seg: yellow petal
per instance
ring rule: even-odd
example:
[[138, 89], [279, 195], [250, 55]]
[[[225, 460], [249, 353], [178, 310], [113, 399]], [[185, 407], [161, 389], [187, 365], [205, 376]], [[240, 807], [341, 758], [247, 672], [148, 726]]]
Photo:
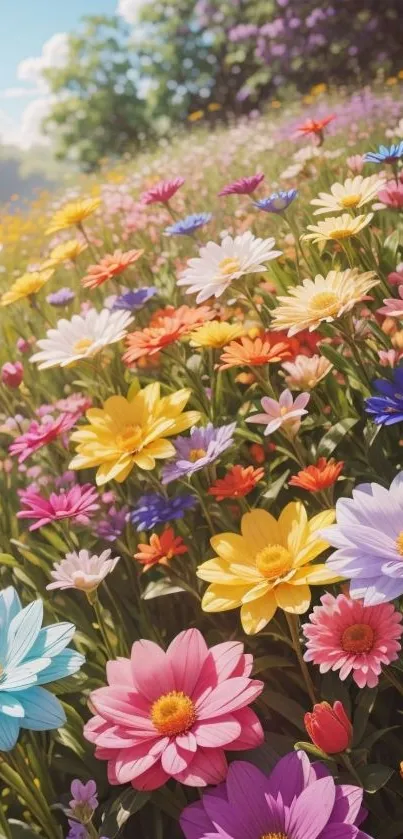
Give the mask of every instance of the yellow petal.
[[292, 555], [296, 556], [308, 537], [307, 522], [307, 517], [306, 510], [300, 501], [292, 502], [286, 505], [279, 518], [279, 525], [281, 536], [281, 544], [287, 547]]
[[175, 448], [171, 442], [167, 440], [163, 439], [157, 439], [146, 446], [145, 451], [148, 455], [151, 455], [155, 458], [165, 458], [172, 457], [175, 453]]
[[161, 400], [160, 413], [167, 416], [174, 417], [181, 413], [191, 394], [191, 390], [188, 388], [183, 388], [176, 392], [165, 397]]
[[299, 585], [305, 583], [311, 585], [324, 584], [322, 585], [332, 584], [336, 582], [339, 582], [345, 578], [341, 576], [337, 576], [331, 572], [330, 568], [326, 564], [322, 563], [322, 564], [313, 565], [307, 568], [305, 567], [298, 569], [292, 579], [292, 585]]
[[295, 585], [285, 583], [280, 585], [273, 590], [277, 604], [281, 608], [288, 612], [295, 614], [303, 614], [308, 610], [311, 600], [311, 593], [308, 585]]
[[210, 540], [210, 544], [215, 552], [224, 559], [233, 561], [237, 559], [242, 561], [248, 551], [248, 546], [246, 540], [241, 535], [230, 532], [224, 532], [214, 536]]
[[150, 454], [149, 456], [145, 450], [144, 452], [140, 452], [132, 455], [133, 462], [140, 468], [148, 471], [153, 469], [155, 466], [155, 459]]
[[248, 546], [248, 552], [256, 554], [261, 550], [268, 546], [280, 543], [280, 533], [277, 521], [271, 514], [264, 510], [256, 509], [242, 516], [241, 528], [242, 534]]
[[207, 582], [217, 583], [223, 585], [227, 584], [232, 585], [241, 585], [245, 586], [248, 581], [234, 574], [229, 564], [224, 560], [218, 557], [208, 560], [199, 566], [196, 573], [199, 578]]
[[113, 463], [104, 463], [99, 466], [96, 477], [96, 484], [100, 486], [111, 480], [116, 479], [119, 483], [126, 477], [131, 470], [133, 465], [132, 459], [129, 454], [119, 458]]
[[176, 433], [174, 434], [180, 433], [185, 430], [197, 424], [201, 416], [200, 412], [192, 410], [184, 413], [179, 416], [174, 418], [173, 423], [173, 430], [168, 433], [170, 434]]
[[241, 606], [241, 597], [245, 594], [249, 587], [229, 585], [222, 586], [217, 584], [212, 584], [207, 589], [202, 600], [202, 609], [207, 612], [220, 612], [230, 610]]
[[260, 580], [257, 584], [249, 588], [249, 591], [243, 596], [242, 601], [244, 603], [250, 602], [261, 597], [268, 592], [271, 587], [268, 580]]
[[335, 509], [331, 509], [322, 512], [316, 515], [310, 519], [308, 526], [311, 534], [315, 533], [316, 531], [331, 525], [335, 520]]
[[328, 542], [318, 538], [316, 539], [311, 539], [306, 545], [302, 547], [294, 561], [294, 567], [304, 566], [313, 560], [329, 547]]
[[263, 629], [271, 619], [275, 613], [277, 606], [273, 592], [271, 591], [260, 598], [242, 605], [241, 610], [241, 617], [242, 627], [247, 635], [255, 634]]

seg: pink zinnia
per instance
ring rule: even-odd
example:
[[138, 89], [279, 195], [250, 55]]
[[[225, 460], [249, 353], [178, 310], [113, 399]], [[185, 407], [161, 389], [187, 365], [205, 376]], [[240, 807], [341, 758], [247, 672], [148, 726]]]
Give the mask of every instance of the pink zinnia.
[[48, 500], [35, 491], [29, 490], [23, 491], [20, 496], [24, 508], [17, 513], [17, 518], [25, 518], [38, 520], [28, 528], [32, 531], [52, 522], [70, 518], [76, 520], [79, 524], [87, 525], [93, 512], [99, 509], [97, 490], [89, 484], [77, 485], [69, 490], [51, 494]]
[[184, 178], [178, 176], [177, 178], [166, 180], [159, 183], [145, 192], [141, 197], [141, 203], [149, 205], [155, 203], [167, 203], [185, 182]]
[[108, 687], [99, 688], [90, 694], [90, 701], [97, 714], [84, 727], [85, 738], [97, 745], [95, 756], [108, 761], [108, 777], [111, 784], [131, 783], [134, 788], [150, 790], [158, 788], [172, 777], [178, 782], [191, 786], [202, 786], [220, 783], [226, 777], [227, 765], [224, 750], [238, 751], [256, 747], [264, 741], [262, 727], [255, 713], [247, 707], [263, 690], [263, 682], [248, 678], [254, 661], [252, 655], [243, 653], [243, 644], [234, 641], [221, 643], [209, 649], [197, 628], [180, 632], [165, 652], [154, 642], [143, 639], [132, 644], [131, 660], [123, 658], [107, 663]]
[[302, 628], [307, 641], [307, 649], [304, 659], [320, 666], [320, 673], [339, 670], [339, 678], [344, 681], [352, 671], [353, 678], [358, 687], [375, 687], [378, 683], [382, 665], [386, 665], [397, 659], [401, 646], [399, 640], [403, 632], [402, 616], [389, 602], [373, 606], [364, 606], [362, 601], [351, 599], [343, 594], [336, 596], [326, 593], [321, 599], [321, 606], [315, 606], [309, 617], [310, 623], [304, 624]]
[[248, 195], [254, 192], [259, 185], [264, 180], [265, 176], [263, 173], [256, 173], [255, 175], [241, 178], [223, 187], [218, 194], [220, 196], [224, 196], [234, 194], [244, 194]]
[[34, 452], [53, 441], [62, 434], [70, 430], [77, 420], [77, 415], [65, 413], [60, 415], [56, 420], [47, 416], [41, 424], [35, 421], [31, 423], [27, 431], [15, 439], [9, 446], [9, 452], [11, 456], [18, 455], [18, 462], [22, 463]]

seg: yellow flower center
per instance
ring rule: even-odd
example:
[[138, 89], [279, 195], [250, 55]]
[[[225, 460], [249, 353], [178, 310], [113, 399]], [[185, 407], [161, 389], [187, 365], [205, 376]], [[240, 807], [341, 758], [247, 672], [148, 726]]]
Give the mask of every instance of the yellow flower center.
[[226, 257], [220, 261], [218, 266], [221, 276], [228, 276], [239, 271], [241, 269], [241, 265], [239, 259], [232, 257]]
[[353, 231], [349, 228], [345, 228], [341, 229], [337, 229], [329, 231], [329, 237], [335, 240], [343, 239], [351, 237], [353, 235]]
[[329, 291], [323, 291], [325, 292], [320, 292], [314, 295], [310, 301], [310, 308], [315, 311], [325, 313], [335, 313], [339, 309], [340, 303], [339, 299], [336, 293]]
[[282, 832], [272, 832], [268, 833], [261, 836], [261, 839], [288, 839], [287, 835]]
[[93, 343], [93, 339], [89, 338], [82, 338], [75, 342], [72, 348], [74, 354], [80, 354], [85, 353], [89, 350]]
[[402, 557], [403, 555], [403, 529], [399, 534], [396, 540], [396, 547], [398, 552]]
[[280, 545], [273, 545], [265, 548], [258, 552], [255, 558], [256, 567], [261, 574], [268, 579], [272, 580], [285, 575], [291, 570], [293, 562], [291, 554], [287, 549]]
[[281, 416], [285, 416], [287, 413], [289, 409], [286, 406], [282, 406], [280, 409], [280, 414]]
[[120, 451], [129, 453], [137, 451], [142, 441], [143, 434], [143, 430], [141, 426], [137, 424], [129, 424], [124, 429], [124, 430], [117, 435], [115, 440], [117, 447]]
[[340, 203], [344, 208], [348, 208], [355, 207], [357, 206], [361, 199], [361, 195], [359, 194], [352, 194], [341, 198]]
[[374, 640], [374, 630], [367, 624], [362, 624], [358, 623], [350, 626], [342, 633], [341, 644], [344, 651], [357, 654], [369, 652], [372, 649]]
[[208, 453], [202, 448], [195, 449], [192, 449], [189, 454], [189, 460], [193, 463], [202, 458]]
[[194, 704], [190, 697], [184, 693], [179, 691], [172, 691], [159, 697], [153, 704], [151, 708], [151, 719], [155, 727], [160, 734], [167, 736], [174, 736], [186, 733], [191, 727], [196, 719], [196, 712]]

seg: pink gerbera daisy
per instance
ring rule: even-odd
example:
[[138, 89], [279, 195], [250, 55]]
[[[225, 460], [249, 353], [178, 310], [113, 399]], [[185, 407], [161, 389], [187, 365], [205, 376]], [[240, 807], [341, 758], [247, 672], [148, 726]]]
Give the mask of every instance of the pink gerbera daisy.
[[28, 490], [21, 492], [20, 497], [23, 507], [17, 514], [17, 518], [36, 519], [35, 523], [28, 528], [32, 531], [52, 522], [64, 519], [75, 519], [79, 524], [87, 525], [93, 512], [99, 509], [97, 490], [89, 484], [77, 485], [66, 491], [51, 494], [48, 500], [35, 491]]
[[316, 606], [309, 617], [310, 623], [304, 624], [302, 628], [307, 639], [307, 649], [304, 659], [320, 666], [320, 673], [339, 670], [340, 679], [344, 681], [351, 672], [355, 683], [361, 688], [367, 686], [371, 688], [377, 686], [382, 667], [397, 659], [401, 646], [399, 640], [403, 632], [402, 616], [389, 602], [373, 606], [364, 606], [362, 601], [351, 599], [343, 594], [336, 596], [326, 593], [321, 599], [322, 606]]
[[219, 196], [223, 196], [235, 194], [252, 194], [264, 179], [264, 173], [256, 173], [255, 175], [243, 177], [223, 187], [218, 194]]
[[177, 178], [166, 180], [159, 183], [145, 192], [141, 197], [141, 203], [149, 205], [155, 203], [167, 203], [185, 182], [185, 180], [181, 177], [177, 177]]
[[263, 682], [249, 678], [253, 661], [252, 655], [243, 653], [243, 644], [234, 641], [221, 643], [209, 649], [199, 631], [191, 628], [175, 637], [165, 653], [154, 641], [142, 640], [133, 643], [131, 660], [124, 658], [107, 663], [108, 686], [93, 691], [90, 696], [91, 706], [97, 713], [84, 727], [85, 738], [97, 745], [96, 756], [108, 761], [108, 777], [111, 784], [131, 783], [134, 788], [150, 790], [158, 788], [172, 777], [177, 781], [190, 786], [201, 786], [220, 783], [226, 777], [227, 765], [224, 750], [242, 750], [257, 747], [263, 740], [262, 727], [255, 713], [247, 707], [263, 690]]
[[22, 463], [34, 452], [53, 441], [62, 434], [70, 430], [77, 420], [78, 416], [71, 413], [65, 413], [60, 415], [55, 419], [48, 416], [40, 423], [33, 421], [30, 425], [27, 431], [15, 439], [11, 444], [9, 448], [10, 455], [18, 455], [18, 462]]

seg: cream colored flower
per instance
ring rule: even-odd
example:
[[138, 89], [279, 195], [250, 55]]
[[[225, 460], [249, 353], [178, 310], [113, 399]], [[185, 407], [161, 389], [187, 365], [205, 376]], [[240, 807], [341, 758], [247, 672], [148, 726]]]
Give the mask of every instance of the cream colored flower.
[[343, 184], [337, 183], [333, 184], [330, 189], [330, 193], [320, 192], [318, 198], [313, 199], [310, 203], [320, 208], [313, 213], [317, 215], [332, 212], [340, 212], [347, 209], [357, 209], [368, 203], [376, 198], [379, 190], [385, 185], [385, 180], [376, 174], [369, 177], [365, 177], [358, 175], [353, 178], [347, 178]]
[[313, 231], [300, 237], [304, 240], [311, 240], [316, 243], [332, 240], [338, 241], [346, 239], [356, 235], [365, 227], [369, 224], [373, 217], [373, 213], [353, 217], [347, 213], [337, 217], [332, 217], [320, 222], [316, 225], [309, 225], [308, 230]]
[[289, 374], [285, 376], [285, 381], [290, 388], [303, 391], [312, 389], [329, 373], [333, 366], [327, 359], [322, 356], [316, 355], [309, 357], [302, 355], [297, 355], [294, 362], [284, 362], [281, 367]]
[[190, 334], [191, 339], [190, 344], [195, 347], [204, 347], [216, 349], [221, 348], [225, 346], [232, 341], [246, 334], [245, 328], [239, 324], [230, 324], [225, 322], [214, 321], [204, 324]]
[[288, 329], [288, 335], [291, 336], [304, 329], [315, 330], [321, 322], [331, 322], [352, 309], [354, 305], [365, 299], [368, 291], [380, 282], [374, 272], [360, 273], [359, 269], [348, 269], [344, 271], [330, 271], [326, 277], [317, 274], [314, 279], [304, 279], [302, 284], [296, 287], [289, 287], [287, 296], [280, 296], [276, 298], [280, 304], [273, 312], [274, 323], [273, 328], [279, 330]]

